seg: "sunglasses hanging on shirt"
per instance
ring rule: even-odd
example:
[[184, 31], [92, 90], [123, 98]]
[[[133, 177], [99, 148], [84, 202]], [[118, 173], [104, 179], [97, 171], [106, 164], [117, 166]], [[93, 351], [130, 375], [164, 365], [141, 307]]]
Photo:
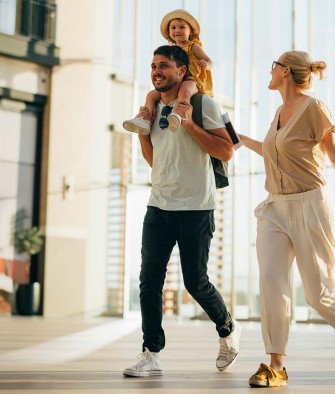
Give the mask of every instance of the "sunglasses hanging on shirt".
[[172, 107], [168, 106], [164, 106], [162, 109], [159, 122], [159, 127], [164, 130], [164, 129], [168, 128], [169, 124], [168, 119], [167, 121], [167, 117], [172, 111]]

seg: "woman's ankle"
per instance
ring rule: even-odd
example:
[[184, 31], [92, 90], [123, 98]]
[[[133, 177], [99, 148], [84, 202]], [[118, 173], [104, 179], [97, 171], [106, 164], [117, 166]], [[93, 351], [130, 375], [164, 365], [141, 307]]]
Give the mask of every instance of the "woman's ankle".
[[283, 369], [283, 356], [284, 355], [280, 354], [271, 353], [271, 357], [270, 366], [271, 368], [277, 371], [282, 371]]

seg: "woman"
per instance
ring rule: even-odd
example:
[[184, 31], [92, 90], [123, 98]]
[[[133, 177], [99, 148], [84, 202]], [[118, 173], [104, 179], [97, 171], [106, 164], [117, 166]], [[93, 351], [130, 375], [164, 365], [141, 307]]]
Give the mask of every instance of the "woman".
[[311, 87], [312, 74], [317, 74], [321, 80], [327, 64], [322, 61], [313, 61], [307, 53], [299, 51], [286, 52], [273, 62], [269, 89], [278, 90], [282, 97], [283, 103], [278, 109], [263, 143], [240, 134], [240, 138], [246, 147], [264, 157], [266, 176], [265, 188], [270, 194], [255, 210], [257, 221], [257, 252], [260, 274], [260, 295], [262, 332], [266, 353], [270, 355], [270, 365], [261, 364], [256, 373], [250, 377], [249, 384], [253, 387], [274, 387], [287, 385], [287, 375], [283, 362], [288, 340], [291, 304], [290, 295], [290, 273], [293, 259], [296, 258], [304, 289], [307, 302], [331, 325], [335, 328], [335, 287], [334, 282], [335, 238], [334, 223], [330, 213], [326, 187], [326, 181], [323, 174], [327, 156], [335, 169], [335, 133], [329, 110], [322, 102], [306, 94], [305, 91]]

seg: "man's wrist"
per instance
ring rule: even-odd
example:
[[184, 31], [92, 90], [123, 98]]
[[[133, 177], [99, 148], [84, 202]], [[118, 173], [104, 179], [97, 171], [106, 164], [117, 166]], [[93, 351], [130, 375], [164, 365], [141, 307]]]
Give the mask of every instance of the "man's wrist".
[[197, 128], [201, 130], [202, 130], [193, 120], [193, 119], [191, 120], [185, 125], [182, 124], [182, 128], [183, 127], [191, 134], [193, 134], [197, 132]]

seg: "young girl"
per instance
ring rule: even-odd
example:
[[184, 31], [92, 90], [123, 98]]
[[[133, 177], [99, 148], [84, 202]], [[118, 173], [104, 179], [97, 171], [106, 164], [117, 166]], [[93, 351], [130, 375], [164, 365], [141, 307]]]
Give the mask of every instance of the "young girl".
[[[201, 41], [199, 40], [200, 28], [198, 21], [190, 14], [186, 10], [178, 9], [165, 15], [161, 23], [161, 34], [173, 45], [177, 45], [186, 51], [189, 57], [189, 71], [184, 81], [181, 85], [178, 96], [178, 102], [185, 100], [190, 103], [190, 98], [197, 93], [208, 94], [213, 98], [211, 69], [213, 65], [212, 61], [203, 50]], [[129, 131], [145, 135], [150, 134], [151, 121], [145, 119], [139, 114], [134, 119], [128, 120], [123, 123], [123, 127]], [[145, 107], [150, 110], [151, 118], [155, 108], [156, 102], [160, 100], [160, 93], [154, 90], [148, 93], [146, 98]], [[169, 123], [169, 129], [174, 132], [178, 131], [182, 120], [181, 116], [177, 112], [172, 112], [167, 119]]]

